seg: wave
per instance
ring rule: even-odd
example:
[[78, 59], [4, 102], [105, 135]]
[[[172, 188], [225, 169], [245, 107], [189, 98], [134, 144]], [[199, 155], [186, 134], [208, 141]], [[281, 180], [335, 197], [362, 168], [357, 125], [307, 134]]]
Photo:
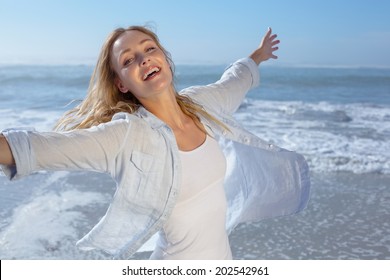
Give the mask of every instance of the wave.
[[305, 155], [310, 165], [312, 170], [319, 172], [340, 171], [346, 171], [356, 173], [377, 173], [390, 174], [390, 124], [390, 107], [365, 104], [332, 104], [324, 102], [315, 103], [248, 100], [237, 112], [236, 117], [244, 123], [246, 127], [260, 137], [287, 149], [297, 151]]
[[51, 131], [56, 123], [56, 122], [61, 116], [63, 112], [59, 111], [43, 110], [35, 110], [31, 109], [27, 110], [20, 110], [16, 108], [14, 109], [0, 109], [0, 115], [2, 116], [0, 122], [0, 130], [7, 128], [33, 128], [39, 131]]
[[44, 87], [53, 85], [57, 87], [77, 87], [86, 88], [88, 85], [92, 71], [92, 68], [87, 66], [38, 66], [4, 66], [0, 67], [0, 84], [4, 87], [16, 87], [31, 86]]
[[[1, 198], [2, 208], [12, 208], [12, 213], [1, 213], [3, 217], [3, 223], [0, 228], [0, 259], [107, 259], [108, 255], [101, 252], [84, 252], [77, 249], [75, 244], [83, 235], [87, 233], [103, 214], [113, 194], [113, 182], [105, 176], [94, 172], [92, 176], [83, 172], [70, 173], [66, 172], [44, 172], [26, 180], [19, 180], [10, 186], [6, 186]], [[23, 199], [19, 198], [18, 206], [10, 205], [6, 188], [33, 188], [33, 192]], [[89, 183], [84, 179], [88, 177]]]
[[39, 85], [40, 87], [43, 85], [49, 86], [51, 85], [67, 87], [86, 88], [88, 85], [90, 77], [89, 76], [75, 77], [60, 77], [56, 76], [36, 77], [28, 75], [23, 76], [2, 78], [0, 76], [0, 82], [3, 87], [18, 84], [21, 86], [30, 86]]

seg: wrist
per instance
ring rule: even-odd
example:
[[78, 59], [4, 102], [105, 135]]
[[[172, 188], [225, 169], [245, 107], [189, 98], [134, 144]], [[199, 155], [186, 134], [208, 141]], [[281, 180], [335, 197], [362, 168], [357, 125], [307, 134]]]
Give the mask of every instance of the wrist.
[[257, 65], [258, 65], [265, 60], [264, 55], [263, 57], [263, 53], [261, 49], [256, 49], [249, 57], [254, 60]]

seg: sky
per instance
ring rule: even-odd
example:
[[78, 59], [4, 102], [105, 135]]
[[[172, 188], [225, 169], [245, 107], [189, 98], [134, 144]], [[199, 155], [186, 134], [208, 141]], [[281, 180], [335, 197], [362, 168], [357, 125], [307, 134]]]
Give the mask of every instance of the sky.
[[384, 0], [273, 0], [146, 0], [97, 0], [93, 1], [73, 0], [0, 0], [0, 64], [94, 64], [104, 41], [108, 34], [116, 28], [132, 25], [151, 25], [165, 47], [171, 54], [176, 64], [225, 64], [249, 55], [258, 45], [267, 28], [271, 27], [281, 41], [280, 48], [277, 52], [278, 60], [266, 62], [276, 65], [390, 67], [390, 1]]

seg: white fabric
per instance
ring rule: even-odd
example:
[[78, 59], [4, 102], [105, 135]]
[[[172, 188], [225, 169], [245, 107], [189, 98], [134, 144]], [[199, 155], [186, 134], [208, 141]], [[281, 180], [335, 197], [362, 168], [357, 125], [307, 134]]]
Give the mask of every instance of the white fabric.
[[181, 182], [181, 190], [175, 207], [170, 217], [167, 222], [159, 233], [159, 239], [151, 259], [231, 259], [232, 257], [225, 225], [226, 221], [227, 202], [223, 186], [223, 182], [226, 170], [226, 160], [216, 140], [207, 135], [205, 142], [201, 146], [190, 152], [186, 152], [180, 151], [183, 174]]

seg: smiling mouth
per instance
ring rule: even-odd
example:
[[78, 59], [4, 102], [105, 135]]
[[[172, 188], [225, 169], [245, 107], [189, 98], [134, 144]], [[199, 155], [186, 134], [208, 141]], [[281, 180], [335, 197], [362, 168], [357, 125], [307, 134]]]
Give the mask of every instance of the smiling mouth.
[[153, 68], [149, 69], [149, 71], [144, 74], [143, 79], [145, 81], [153, 77], [158, 73], [159, 73], [161, 69], [157, 67], [151, 67]]

